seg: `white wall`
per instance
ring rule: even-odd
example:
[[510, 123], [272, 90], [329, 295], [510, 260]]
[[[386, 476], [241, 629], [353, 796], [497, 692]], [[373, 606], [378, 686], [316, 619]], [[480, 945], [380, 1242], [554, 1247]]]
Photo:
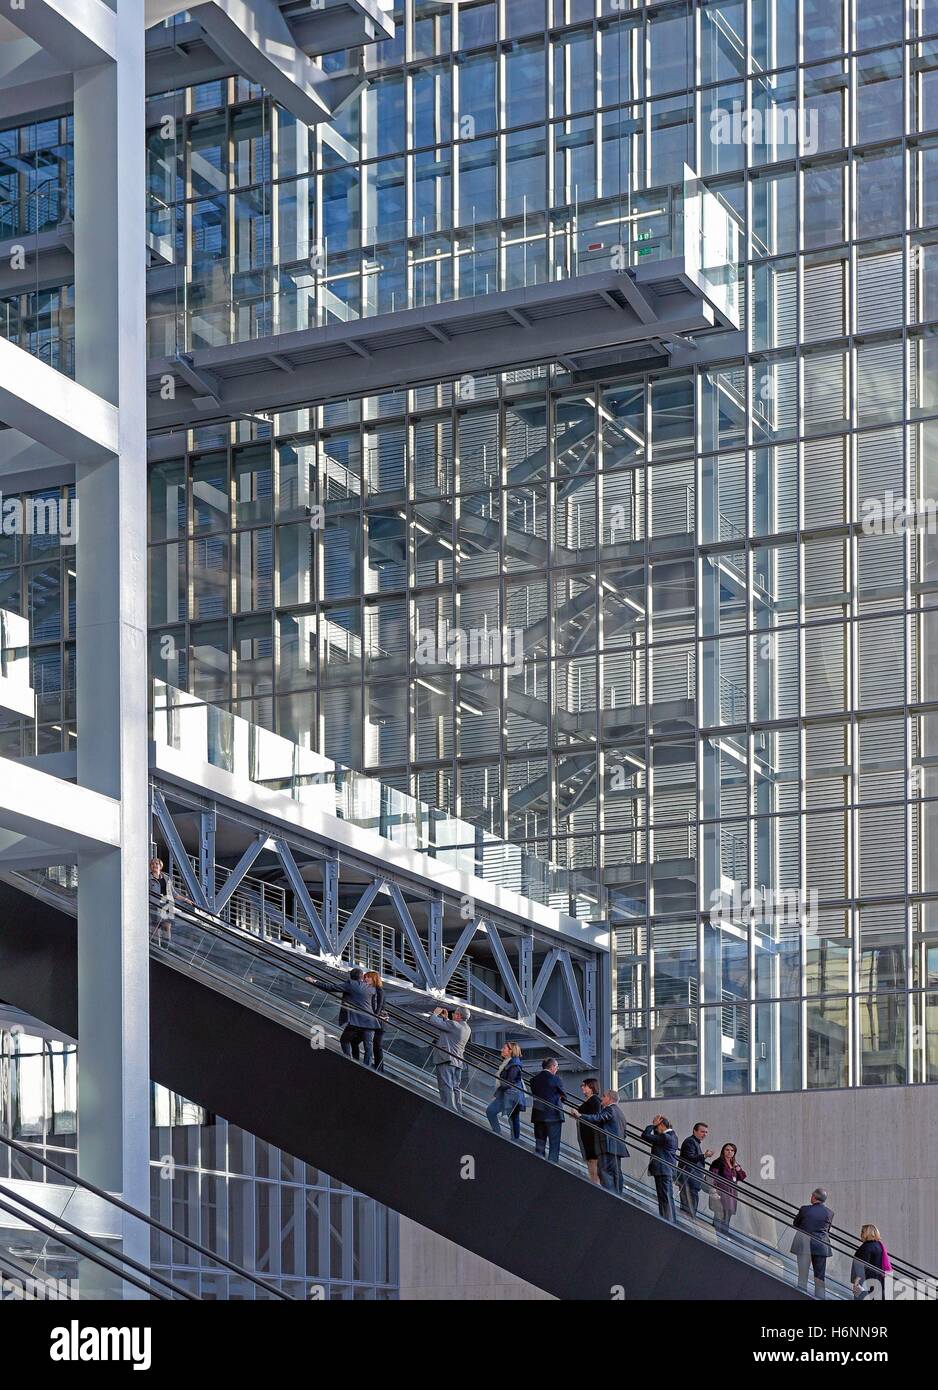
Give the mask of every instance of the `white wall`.
[[551, 1296], [406, 1218], [400, 1217], [400, 1297], [402, 1301], [430, 1301], [547, 1300]]
[[[708, 1146], [718, 1152], [724, 1142], [734, 1141], [739, 1147], [739, 1159], [752, 1181], [791, 1203], [806, 1203], [816, 1185], [826, 1187], [838, 1227], [856, 1233], [866, 1221], [878, 1225], [890, 1252], [938, 1274], [938, 1086], [919, 1086], [668, 1100], [629, 1103], [623, 1106], [630, 1124], [645, 1126], [659, 1110], [666, 1114], [683, 1140], [698, 1120], [711, 1124]], [[773, 1170], [767, 1160], [774, 1159], [774, 1178], [760, 1175]]]

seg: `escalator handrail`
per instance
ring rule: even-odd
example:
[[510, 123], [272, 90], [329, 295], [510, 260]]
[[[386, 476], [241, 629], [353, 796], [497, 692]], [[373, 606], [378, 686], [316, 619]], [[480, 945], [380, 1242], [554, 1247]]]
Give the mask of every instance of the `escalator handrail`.
[[[0, 1283], [4, 1277], [21, 1281], [24, 1286], [29, 1283], [39, 1284], [51, 1282], [45, 1277], [36, 1273], [25, 1265], [21, 1265], [18, 1259], [7, 1250], [0, 1250]], [[54, 1295], [50, 1295], [48, 1301], [74, 1301], [69, 1298], [64, 1300], [57, 1290]], [[33, 1301], [46, 1301], [37, 1298]]]
[[[175, 915], [184, 919], [191, 918], [200, 926], [244, 945], [276, 967], [305, 980], [317, 975], [327, 977], [325, 993], [338, 993], [345, 970], [327, 965], [314, 957], [304, 956], [302, 966], [279, 946], [229, 923], [215, 914], [193, 904], [183, 906], [176, 900]], [[785, 1228], [795, 1231], [792, 1220], [800, 1209], [749, 1183], [736, 1184], [736, 1198], [749, 1208], [776, 1221], [784, 1219]], [[403, 1011], [387, 1004], [384, 1010], [402, 1030], [417, 1036], [419, 1041], [431, 1045], [439, 1039], [434, 1031]], [[858, 1238], [836, 1227], [832, 1227], [829, 1234], [833, 1246], [837, 1241], [837, 1252], [852, 1259], [858, 1244]], [[900, 1261], [889, 1255], [897, 1273], [918, 1274], [934, 1285], [935, 1278], [907, 1261]], [[625, 1137], [650, 1151], [651, 1147], [640, 1128], [627, 1123]], [[497, 1069], [493, 1060], [485, 1059], [485, 1064], [473, 1061], [468, 1064], [497, 1081]], [[565, 1112], [579, 1124], [603, 1134], [603, 1130], [571, 1109]], [[321, 979], [310, 980], [321, 989], [325, 988]], [[701, 1186], [708, 1187], [713, 1185], [708, 1175]], [[675, 1163], [675, 1174], [682, 1171], [681, 1164]], [[525, 1076], [525, 1090], [530, 1094], [528, 1080]], [[476, 1047], [476, 1051], [484, 1053], [484, 1049]], [[563, 1107], [556, 1107], [563, 1114]]]
[[[155, 1279], [185, 1300], [199, 1301], [196, 1295], [169, 1280], [146, 1269], [128, 1256], [105, 1250], [92, 1238], [58, 1217], [52, 1216], [43, 1209], [0, 1186], [0, 1193], [12, 1196], [14, 1201], [36, 1213], [29, 1221], [18, 1207], [0, 1198], [0, 1209], [35, 1231], [73, 1251], [81, 1258], [88, 1259], [153, 1297], [163, 1301], [173, 1301], [166, 1294], [145, 1284], [142, 1280], [113, 1262], [112, 1257], [121, 1259], [133, 1268], [142, 1271], [145, 1277]], [[62, 1235], [60, 1226], [71, 1235]], [[89, 1247], [94, 1253], [90, 1253], [80, 1242]], [[45, 1220], [51, 1221], [54, 1225], [46, 1226]], [[77, 1235], [78, 1241], [69, 1237]]]
[[281, 1299], [285, 1301], [297, 1301], [261, 1276], [251, 1273], [225, 1257], [216, 1253], [189, 1237], [185, 1236], [153, 1217], [144, 1213], [86, 1179], [77, 1177], [62, 1166], [50, 1159], [39, 1156], [20, 1142], [0, 1133], [0, 1143], [61, 1176], [65, 1177], [68, 1181], [102, 1199], [124, 1212], [138, 1219], [148, 1227], [178, 1242], [188, 1249], [205, 1257]]

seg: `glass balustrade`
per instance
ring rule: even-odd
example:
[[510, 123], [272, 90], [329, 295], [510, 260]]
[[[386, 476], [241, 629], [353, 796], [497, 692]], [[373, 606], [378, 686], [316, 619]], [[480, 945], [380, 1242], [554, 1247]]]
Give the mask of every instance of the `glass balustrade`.
[[[313, 960], [232, 930], [208, 915], [179, 906], [170, 936], [154, 936], [154, 949], [184, 970], [229, 993], [235, 986], [251, 1003], [286, 1026], [309, 1035], [312, 1045], [340, 1051], [339, 997], [342, 977]], [[711, 1206], [713, 1187], [704, 1185], [696, 1220], [678, 1210], [677, 1223], [693, 1238], [724, 1245], [734, 1256], [791, 1284], [797, 1281], [792, 1207], [745, 1183], [736, 1190], [736, 1210], [724, 1235], [715, 1228]], [[383, 1034], [384, 1070], [387, 1077], [439, 1104], [433, 1031], [425, 1016], [395, 1008], [388, 1011]], [[464, 1119], [488, 1127], [486, 1109], [495, 1091], [498, 1057], [470, 1043], [465, 1060], [461, 1095]], [[647, 1175], [648, 1147], [631, 1127], [627, 1139], [631, 1154], [623, 1160], [623, 1191], [620, 1198], [609, 1192], [609, 1200], [625, 1200], [657, 1215], [657, 1201], [653, 1180]], [[852, 1299], [851, 1264], [854, 1247], [849, 1236], [835, 1233], [827, 1274], [828, 1298]], [[559, 1117], [566, 1123], [559, 1166], [588, 1182], [576, 1135], [580, 1123], [569, 1112]], [[519, 1143], [529, 1148], [533, 1145], [527, 1110]], [[503, 1124], [502, 1133], [506, 1145], [514, 1143]]]
[[[684, 183], [638, 199], [583, 199], [577, 186], [569, 189], [563, 206], [545, 210], [524, 194], [491, 205], [459, 207], [452, 222], [438, 214], [352, 225], [346, 234], [314, 241], [307, 232], [293, 243], [252, 250], [248, 257], [206, 257], [151, 300], [148, 331], [150, 355], [166, 355], [267, 336], [356, 321], [390, 313], [613, 270], [621, 272], [682, 255], [692, 276], [732, 322], [738, 323], [737, 285], [739, 266], [738, 226], [729, 208], [686, 167]], [[153, 234], [168, 245], [165, 210], [152, 209]]]

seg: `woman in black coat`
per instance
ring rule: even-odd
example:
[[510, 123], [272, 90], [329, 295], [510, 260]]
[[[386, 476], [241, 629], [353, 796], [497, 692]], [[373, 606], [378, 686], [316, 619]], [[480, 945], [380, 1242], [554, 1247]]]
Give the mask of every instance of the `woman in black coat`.
[[387, 1016], [384, 1012], [384, 995], [382, 978], [377, 971], [371, 970], [366, 972], [363, 977], [364, 982], [372, 986], [374, 992], [372, 1006], [378, 1021], [378, 1025], [373, 1034], [373, 1065], [375, 1070], [383, 1072], [383, 1036], [384, 1026]]
[[[600, 1131], [595, 1124], [586, 1124], [580, 1123], [578, 1127], [581, 1150], [586, 1161], [590, 1180], [599, 1185]], [[592, 1078], [584, 1081], [580, 1086], [585, 1099], [578, 1107], [579, 1115], [588, 1120], [599, 1115], [602, 1108], [600, 1082]]]
[[[866, 1224], [861, 1229], [860, 1235], [861, 1243], [854, 1255], [851, 1270], [851, 1279], [855, 1299], [861, 1300], [870, 1296], [883, 1298], [885, 1293], [885, 1277], [888, 1266], [888, 1256], [878, 1228], [872, 1224]], [[877, 1292], [876, 1283], [879, 1287]]]

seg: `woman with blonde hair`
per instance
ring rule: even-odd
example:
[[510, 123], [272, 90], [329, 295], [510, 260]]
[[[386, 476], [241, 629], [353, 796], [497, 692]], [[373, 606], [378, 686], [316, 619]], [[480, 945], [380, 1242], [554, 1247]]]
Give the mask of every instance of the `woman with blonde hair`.
[[520, 1142], [520, 1127], [521, 1115], [526, 1106], [523, 1069], [521, 1063], [522, 1052], [518, 1043], [506, 1043], [501, 1048], [501, 1063], [498, 1070], [496, 1088], [492, 1099], [485, 1111], [491, 1128], [497, 1134], [501, 1134], [500, 1117], [503, 1113], [508, 1115], [512, 1140]]
[[378, 1022], [373, 1034], [373, 1044], [372, 1057], [374, 1070], [383, 1072], [383, 1039], [384, 1023], [387, 1019], [387, 1015], [384, 1009], [384, 994], [382, 978], [377, 970], [370, 970], [365, 972], [363, 978], [364, 982], [372, 986], [373, 992], [372, 1006]]
[[885, 1277], [892, 1269], [885, 1245], [878, 1229], [873, 1223], [867, 1223], [861, 1228], [860, 1237], [861, 1243], [854, 1255], [851, 1272], [851, 1278], [855, 1300], [861, 1300], [868, 1297], [883, 1299], [885, 1295]]

